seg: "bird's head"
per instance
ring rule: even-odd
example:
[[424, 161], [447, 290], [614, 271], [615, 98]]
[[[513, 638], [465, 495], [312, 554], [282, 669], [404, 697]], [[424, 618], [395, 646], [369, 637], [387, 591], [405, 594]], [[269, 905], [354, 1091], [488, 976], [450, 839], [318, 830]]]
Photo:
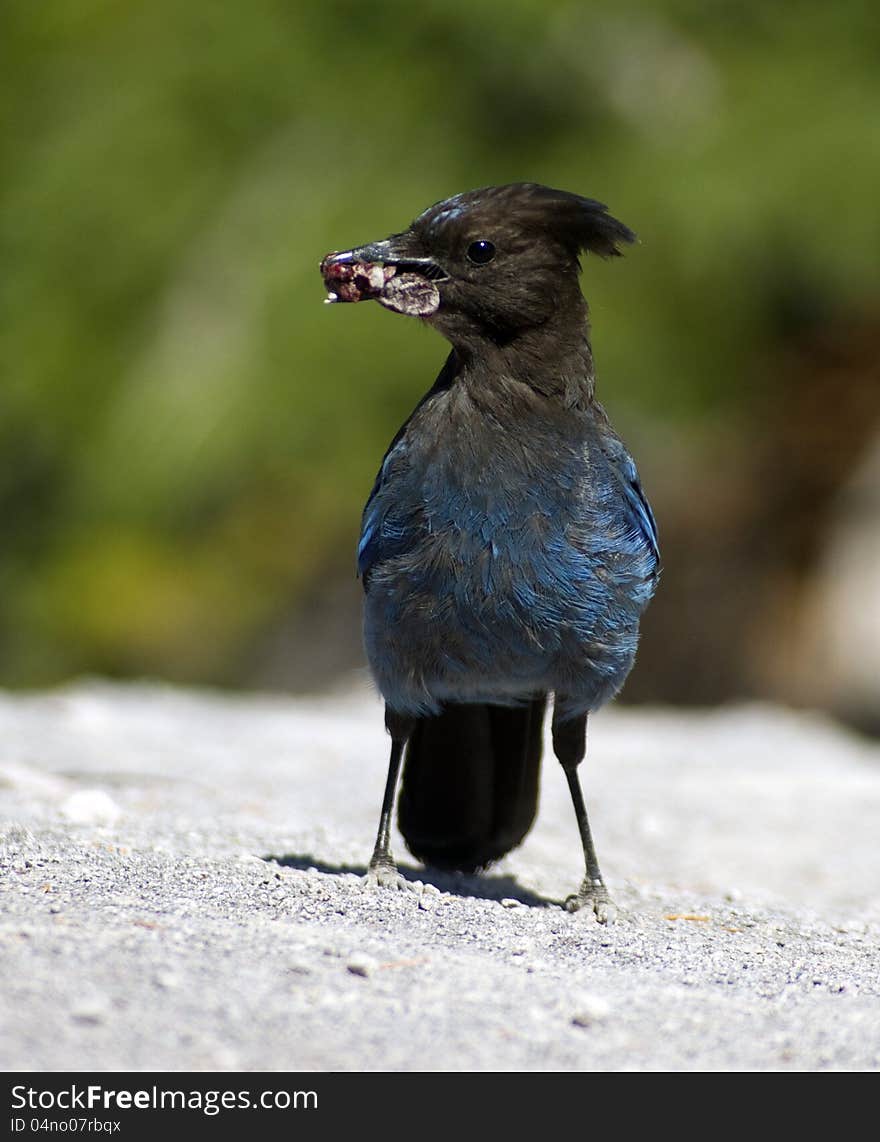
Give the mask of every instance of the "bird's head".
[[599, 202], [533, 183], [519, 183], [465, 192], [433, 205], [416, 218], [408, 229], [383, 240], [327, 256], [320, 265], [331, 302], [375, 299], [390, 310], [423, 318], [459, 347], [481, 341], [507, 344], [525, 330], [546, 324], [556, 314], [584, 308], [578, 281], [581, 252], [608, 257], [620, 254], [620, 244], [634, 241], [635, 235]]

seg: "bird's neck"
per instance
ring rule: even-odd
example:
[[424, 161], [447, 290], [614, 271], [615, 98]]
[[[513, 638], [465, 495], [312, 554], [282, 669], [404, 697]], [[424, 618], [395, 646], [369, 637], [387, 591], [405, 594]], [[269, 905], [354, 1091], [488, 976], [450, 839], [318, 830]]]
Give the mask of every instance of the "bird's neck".
[[494, 384], [500, 379], [527, 386], [546, 399], [570, 407], [587, 408], [593, 401], [595, 381], [586, 306], [577, 314], [559, 311], [543, 324], [527, 328], [502, 341], [486, 339], [472, 340], [455, 348], [459, 374], [469, 385]]

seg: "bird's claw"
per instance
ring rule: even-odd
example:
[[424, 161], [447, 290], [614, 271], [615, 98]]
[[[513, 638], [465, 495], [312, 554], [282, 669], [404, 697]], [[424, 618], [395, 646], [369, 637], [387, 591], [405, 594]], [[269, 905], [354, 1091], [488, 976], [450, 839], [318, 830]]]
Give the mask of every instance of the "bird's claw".
[[604, 884], [597, 884], [586, 881], [578, 892], [569, 896], [565, 901], [564, 906], [566, 910], [573, 913], [587, 908], [592, 911], [598, 923], [609, 925], [614, 924], [619, 914], [619, 910], [612, 900]]
[[385, 858], [374, 859], [370, 863], [364, 882], [366, 888], [373, 890], [379, 888], [388, 888], [406, 891], [409, 887], [409, 883], [398, 871], [393, 859]]

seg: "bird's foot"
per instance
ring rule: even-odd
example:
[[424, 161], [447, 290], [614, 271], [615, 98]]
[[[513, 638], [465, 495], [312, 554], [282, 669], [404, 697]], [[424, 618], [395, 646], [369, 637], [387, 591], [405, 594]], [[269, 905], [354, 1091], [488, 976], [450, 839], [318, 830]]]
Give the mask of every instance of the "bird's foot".
[[598, 923], [609, 925], [613, 924], [619, 915], [619, 910], [612, 900], [604, 883], [600, 881], [592, 881], [585, 879], [578, 893], [571, 895], [565, 901], [564, 906], [568, 912], [575, 912], [586, 908], [592, 910]]
[[400, 874], [392, 857], [388, 854], [378, 856], [374, 855], [370, 862], [364, 883], [368, 889], [389, 888], [401, 890], [406, 890], [410, 888], [410, 883]]

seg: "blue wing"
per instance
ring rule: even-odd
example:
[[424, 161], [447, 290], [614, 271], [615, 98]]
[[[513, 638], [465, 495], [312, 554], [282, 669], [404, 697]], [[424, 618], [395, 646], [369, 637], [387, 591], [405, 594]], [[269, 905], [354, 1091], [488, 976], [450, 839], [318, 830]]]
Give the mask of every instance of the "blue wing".
[[402, 508], [403, 496], [393, 494], [389, 485], [396, 480], [401, 492], [407, 489], [407, 452], [406, 433], [413, 418], [427, 402], [451, 386], [459, 369], [454, 349], [448, 356], [433, 386], [421, 399], [411, 415], [400, 428], [388, 448], [363, 512], [360, 540], [357, 551], [357, 569], [366, 589], [369, 571], [377, 563], [405, 552], [416, 540], [422, 520], [420, 515], [410, 506], [409, 510]]
[[603, 437], [603, 449], [620, 482], [627, 504], [631, 511], [634, 521], [648, 544], [658, 565], [660, 560], [658, 530], [654, 514], [642, 489], [637, 469], [633, 460], [620, 438], [610, 432]]
[[406, 447], [402, 439], [393, 442], [385, 457], [363, 512], [360, 540], [357, 549], [357, 571], [366, 589], [369, 572], [378, 563], [403, 553], [414, 543], [419, 526], [408, 511], [401, 510], [399, 497], [394, 495], [390, 485], [395, 476], [402, 477], [401, 468], [405, 467]]

